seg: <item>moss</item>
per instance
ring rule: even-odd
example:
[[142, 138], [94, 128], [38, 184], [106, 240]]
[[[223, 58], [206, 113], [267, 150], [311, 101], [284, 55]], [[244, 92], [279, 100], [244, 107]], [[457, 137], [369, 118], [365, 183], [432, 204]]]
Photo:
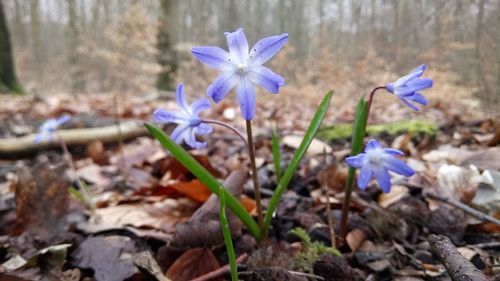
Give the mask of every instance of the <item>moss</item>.
[[299, 269], [308, 272], [312, 272], [313, 266], [315, 262], [319, 259], [320, 255], [325, 253], [334, 255], [341, 256], [341, 253], [336, 249], [325, 245], [321, 242], [315, 241], [313, 242], [305, 230], [298, 227], [293, 229], [289, 233], [294, 235], [301, 239], [304, 246], [301, 252], [298, 253], [296, 262]]
[[[391, 136], [395, 136], [407, 132], [413, 135], [421, 135], [423, 134], [431, 136], [435, 136], [438, 130], [438, 126], [436, 124], [421, 120], [403, 120], [405, 121], [400, 121], [376, 125], [369, 125], [367, 129], [367, 134], [372, 135], [376, 135], [387, 134]], [[321, 128], [316, 136], [320, 139], [328, 141], [336, 141], [350, 138], [352, 130], [352, 124], [340, 124], [332, 126]]]

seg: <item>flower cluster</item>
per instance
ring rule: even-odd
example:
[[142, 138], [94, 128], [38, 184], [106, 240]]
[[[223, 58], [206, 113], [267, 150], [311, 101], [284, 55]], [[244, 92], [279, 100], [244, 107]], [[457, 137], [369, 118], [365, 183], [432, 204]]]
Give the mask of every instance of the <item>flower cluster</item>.
[[363, 191], [374, 176], [384, 192], [389, 192], [391, 185], [389, 171], [408, 177], [413, 175], [414, 172], [405, 162], [393, 156], [404, 156], [403, 152], [399, 150], [390, 148], [383, 148], [376, 140], [371, 139], [366, 146], [364, 152], [354, 156], [346, 158], [345, 160], [350, 166], [361, 169], [358, 179], [358, 185]]
[[[274, 94], [278, 93], [280, 87], [284, 85], [284, 79], [263, 65], [279, 51], [288, 40], [288, 34], [268, 37], [259, 41], [250, 49], [244, 32], [242, 27], [234, 32], [225, 32], [229, 52], [217, 47], [192, 47], [192, 53], [197, 59], [211, 67], [222, 71], [216, 79], [207, 89], [207, 94], [215, 103], [219, 103], [229, 92], [232, 88], [236, 87], [238, 99], [243, 116], [247, 120], [251, 120], [255, 113], [256, 101], [255, 84]], [[197, 100], [189, 107], [184, 96], [182, 84], [178, 84], [176, 95], [176, 101], [180, 108], [176, 113], [158, 109], [154, 113], [154, 121], [161, 123], [175, 123], [179, 126], [172, 132], [171, 137], [175, 142], [179, 143], [183, 141], [191, 147], [197, 149], [206, 147], [206, 143], [197, 141], [196, 134], [205, 135], [211, 133], [213, 129], [198, 116], [200, 112], [210, 108], [209, 100], [203, 99]]]
[[193, 148], [200, 149], [206, 147], [206, 142], [198, 142], [195, 137], [195, 134], [204, 135], [211, 133], [214, 129], [207, 124], [202, 122], [202, 119], [198, 116], [200, 112], [210, 108], [210, 104], [208, 100], [203, 98], [196, 101], [189, 105], [187, 102], [183, 92], [183, 84], [178, 84], [176, 92], [176, 101], [180, 108], [180, 110], [175, 112], [166, 111], [162, 109], [156, 109], [153, 115], [154, 121], [160, 123], [175, 123], [179, 125], [172, 132], [171, 137], [175, 142], [180, 143], [184, 141]]
[[39, 132], [35, 135], [34, 141], [35, 143], [39, 143], [46, 139], [50, 142], [54, 141], [54, 136], [53, 136], [58, 127], [67, 122], [71, 119], [70, 115], [65, 114], [61, 116], [60, 117], [46, 120], [39, 128]]
[[426, 68], [426, 64], [422, 64], [413, 71], [407, 75], [400, 78], [394, 82], [388, 83], [385, 87], [388, 91], [394, 94], [404, 103], [411, 108], [417, 111], [420, 109], [411, 102], [414, 102], [423, 105], [427, 105], [427, 99], [421, 94], [417, 92], [425, 89], [432, 87], [433, 83], [433, 80], [429, 78], [420, 78], [423, 74]]
[[256, 100], [255, 89], [254, 85], [258, 85], [268, 91], [275, 94], [279, 93], [279, 88], [284, 85], [284, 79], [263, 65], [279, 51], [288, 40], [288, 34], [284, 33], [278, 36], [274, 36], [263, 39], [259, 41], [249, 50], [249, 46], [245, 35], [242, 28], [231, 33], [227, 32], [225, 34], [227, 42], [229, 48], [229, 52], [217, 47], [192, 47], [192, 54], [200, 61], [222, 72], [216, 79], [207, 89], [207, 95], [212, 98], [214, 102], [218, 103], [227, 95], [230, 90], [236, 86], [237, 96], [243, 116], [246, 120], [251, 120], [255, 114]]

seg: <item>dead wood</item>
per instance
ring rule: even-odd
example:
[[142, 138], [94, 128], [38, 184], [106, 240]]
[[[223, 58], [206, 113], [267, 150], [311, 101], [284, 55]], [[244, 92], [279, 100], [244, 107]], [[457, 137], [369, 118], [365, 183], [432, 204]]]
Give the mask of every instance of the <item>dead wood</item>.
[[[59, 132], [64, 141], [68, 146], [77, 145], [84, 145], [92, 141], [100, 141], [104, 143], [112, 143], [118, 141], [120, 133], [117, 125], [104, 127], [76, 129], [59, 130]], [[36, 134], [30, 134], [25, 136], [17, 138], [0, 139], [0, 156], [17, 156], [17, 155], [30, 153], [44, 149], [51, 148], [59, 146], [59, 142], [54, 142], [44, 141], [40, 143], [35, 143], [34, 140]], [[128, 121], [121, 123], [120, 127], [122, 136], [125, 140], [148, 135], [148, 133], [143, 124], [143, 122], [137, 121]]]
[[430, 244], [431, 251], [443, 264], [447, 270], [452, 280], [469, 281], [485, 281], [489, 279], [469, 261], [460, 254], [455, 246], [453, 245], [447, 236], [430, 234], [427, 239]]

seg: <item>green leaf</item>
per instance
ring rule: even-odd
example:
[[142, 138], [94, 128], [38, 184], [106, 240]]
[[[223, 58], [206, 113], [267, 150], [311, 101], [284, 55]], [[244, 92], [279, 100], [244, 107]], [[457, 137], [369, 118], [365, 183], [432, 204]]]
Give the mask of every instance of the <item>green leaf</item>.
[[[145, 125], [148, 130], [163, 146], [169, 150], [176, 159], [180, 162], [215, 194], [219, 195], [219, 189], [220, 183], [202, 166], [186, 151], [169, 137], [160, 129], [153, 124], [145, 123]], [[261, 237], [261, 234], [258, 225], [236, 198], [225, 189], [223, 189], [227, 205], [233, 212], [245, 225], [253, 236], [259, 241]]]
[[281, 171], [281, 164], [280, 143], [280, 138], [277, 132], [276, 127], [274, 127], [272, 131], [272, 152], [275, 170], [275, 172], [277, 177], [277, 181], [278, 183], [281, 179], [282, 174]]
[[363, 97], [362, 97], [358, 103], [356, 110], [354, 123], [353, 128], [353, 132], [351, 144], [351, 155], [354, 156], [362, 152], [364, 138], [366, 129], [367, 121], [368, 108], [368, 104]]
[[232, 281], [238, 281], [238, 276], [236, 260], [235, 254], [232, 241], [231, 234], [229, 227], [229, 223], [226, 214], [225, 205], [226, 207], [225, 201], [225, 197], [224, 188], [221, 186], [219, 186], [219, 198], [220, 206], [219, 215], [221, 227], [223, 234], [224, 239], [231, 271], [231, 277]]
[[[368, 110], [368, 104], [363, 97], [362, 97], [358, 103], [356, 110], [353, 128], [353, 131], [351, 143], [351, 156], [354, 156], [362, 152], [365, 133], [366, 133], [367, 118]], [[356, 169], [350, 166], [348, 170], [348, 175], [346, 183], [346, 197], [350, 200], [350, 194], [352, 191], [352, 187], [354, 183], [355, 173]]]
[[290, 163], [283, 176], [279, 182], [274, 192], [266, 212], [264, 223], [264, 236], [265, 236], [270, 225], [273, 214], [277, 208], [281, 197], [290, 181], [292, 178], [308, 148], [317, 133], [328, 109], [334, 91], [331, 91], [326, 94], [318, 108], [306, 132], [302, 141], [294, 155]]

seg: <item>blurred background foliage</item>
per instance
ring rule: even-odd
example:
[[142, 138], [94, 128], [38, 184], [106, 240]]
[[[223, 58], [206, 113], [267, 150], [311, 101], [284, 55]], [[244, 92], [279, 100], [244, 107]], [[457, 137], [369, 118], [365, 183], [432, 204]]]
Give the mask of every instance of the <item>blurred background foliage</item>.
[[322, 93], [333, 87], [346, 98], [362, 94], [359, 90], [387, 82], [423, 63], [427, 63], [430, 71], [427, 75], [434, 78], [437, 87], [432, 91], [436, 96], [460, 99], [474, 99], [486, 113], [497, 113], [500, 103], [500, 0], [313, 0], [309, 1], [291, 0], [248, 1], [242, 0], [142, 0], [0, 0], [10, 35], [14, 63], [18, 79], [25, 91], [41, 94], [60, 92], [76, 94], [111, 92], [142, 94], [158, 90], [172, 90], [177, 82], [185, 82], [188, 91], [201, 96], [216, 74], [192, 59], [188, 50], [194, 45], [216, 45], [226, 48], [224, 33], [243, 26], [251, 44], [262, 37], [286, 32], [290, 34], [290, 43], [271, 63], [276, 72], [284, 75], [289, 90], [304, 95]]

